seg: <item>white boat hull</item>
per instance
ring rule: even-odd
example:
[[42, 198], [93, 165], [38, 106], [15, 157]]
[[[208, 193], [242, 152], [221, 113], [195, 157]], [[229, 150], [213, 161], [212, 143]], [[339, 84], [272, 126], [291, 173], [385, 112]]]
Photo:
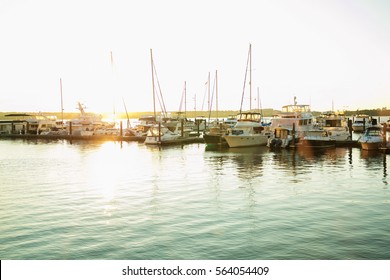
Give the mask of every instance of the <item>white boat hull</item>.
[[249, 136], [237, 135], [227, 135], [229, 136], [225, 136], [225, 139], [228, 144], [228, 146], [232, 148], [237, 147], [262, 146], [266, 146], [268, 142], [268, 138], [270, 138], [266, 135], [253, 135]]
[[367, 124], [363, 126], [363, 125], [358, 124], [358, 125], [353, 124], [352, 126], [352, 130], [355, 132], [364, 132], [366, 128], [372, 126], [368, 124]]

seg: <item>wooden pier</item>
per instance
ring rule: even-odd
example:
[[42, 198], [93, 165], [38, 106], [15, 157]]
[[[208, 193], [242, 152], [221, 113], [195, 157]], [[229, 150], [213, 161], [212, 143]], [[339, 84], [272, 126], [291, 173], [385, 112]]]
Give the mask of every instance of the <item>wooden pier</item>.
[[[72, 141], [76, 140], [85, 141], [121, 141], [130, 142], [134, 141], [143, 143], [146, 137], [144, 136], [127, 136], [105, 135], [93, 135], [89, 136], [73, 135], [52, 135], [22, 134], [0, 134], [0, 139], [13, 139], [36, 140], [65, 140]], [[185, 138], [180, 138], [175, 140], [162, 143], [161, 145], [188, 144], [195, 143], [202, 143], [204, 142], [203, 138], [199, 137], [187, 137]]]
[[94, 135], [90, 136], [72, 135], [53, 135], [31, 134], [0, 134], [0, 139], [13, 139], [36, 140], [67, 140], [72, 141], [72, 140], [95, 141], [132, 141], [143, 142], [145, 139], [145, 137], [133, 136], [127, 136], [105, 135]]

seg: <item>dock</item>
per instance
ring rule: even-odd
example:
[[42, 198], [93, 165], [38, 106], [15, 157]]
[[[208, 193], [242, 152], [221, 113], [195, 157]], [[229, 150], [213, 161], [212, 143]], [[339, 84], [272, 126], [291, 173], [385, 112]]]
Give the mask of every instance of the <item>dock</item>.
[[52, 135], [32, 134], [0, 134], [0, 139], [13, 139], [36, 140], [66, 140], [70, 141], [74, 140], [93, 141], [132, 141], [143, 142], [146, 137], [134, 136], [127, 136], [105, 135], [93, 135], [89, 136], [73, 135]]
[[[93, 135], [89, 136], [73, 135], [61, 135], [23, 134], [0, 134], [0, 139], [12, 139], [35, 140], [66, 140], [71, 141], [75, 140], [86, 141], [115, 141], [134, 142], [138, 142], [143, 143], [146, 138], [145, 136], [128, 136], [106, 135]], [[161, 145], [189, 144], [196, 143], [204, 143], [204, 139], [201, 137], [188, 137], [184, 138], [181, 138], [165, 142], [159, 144]]]

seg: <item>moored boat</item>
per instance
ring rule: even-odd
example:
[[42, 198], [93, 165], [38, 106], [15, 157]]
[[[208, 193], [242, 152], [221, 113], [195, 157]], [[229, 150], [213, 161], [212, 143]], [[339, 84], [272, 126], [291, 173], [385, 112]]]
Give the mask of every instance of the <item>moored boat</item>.
[[[275, 127], [273, 137], [268, 139], [267, 146], [271, 148], [271, 149], [282, 148], [287, 148], [293, 141], [294, 136], [292, 135], [292, 131], [286, 128], [279, 127]], [[295, 138], [295, 139], [297, 143], [299, 138]]]
[[32, 114], [17, 113], [13, 114], [8, 114], [4, 116], [8, 119], [0, 121], [0, 134], [41, 134], [51, 130], [57, 130], [61, 127], [62, 123], [58, 121], [55, 116], [48, 116], [41, 114]]
[[362, 149], [365, 150], [378, 150], [378, 149], [383, 147], [385, 137], [386, 137], [383, 132], [383, 129], [379, 126], [373, 126], [366, 128], [364, 134], [360, 137], [358, 141], [360, 144]]
[[283, 106], [281, 112], [273, 116], [271, 120], [271, 124], [270, 128], [273, 130], [278, 127], [286, 128], [292, 132], [293, 126], [297, 136], [299, 137], [303, 136], [305, 131], [313, 130], [314, 128], [313, 116], [309, 105], [301, 104], [297, 104], [296, 97], [294, 97], [294, 104], [288, 105]]
[[171, 143], [179, 139], [181, 136], [180, 134], [176, 132], [172, 132], [171, 130], [164, 126], [160, 123], [151, 126], [147, 133], [146, 138], [144, 142], [144, 144], [151, 145], [159, 145]]
[[318, 125], [324, 130], [326, 130], [331, 138], [337, 141], [349, 141], [351, 140], [351, 136], [349, 130], [348, 124], [348, 120], [345, 116], [344, 113], [338, 112], [328, 111], [330, 112], [326, 112], [322, 113], [318, 118], [317, 116]]
[[224, 137], [230, 148], [231, 147], [237, 147], [260, 146], [266, 146], [270, 137], [271, 139], [272, 133], [268, 126], [263, 126], [261, 122], [262, 117], [260, 113], [256, 112], [243, 112], [238, 115], [237, 124], [233, 128], [228, 131], [228, 135]]
[[308, 130], [310, 131], [306, 131], [304, 136], [299, 139], [298, 147], [313, 148], [326, 148], [335, 147], [336, 143], [336, 140], [332, 139], [329, 135], [328, 131], [324, 130]]
[[377, 120], [365, 114], [359, 114], [353, 117], [352, 130], [355, 132], [361, 133], [365, 131], [366, 128], [377, 125]]

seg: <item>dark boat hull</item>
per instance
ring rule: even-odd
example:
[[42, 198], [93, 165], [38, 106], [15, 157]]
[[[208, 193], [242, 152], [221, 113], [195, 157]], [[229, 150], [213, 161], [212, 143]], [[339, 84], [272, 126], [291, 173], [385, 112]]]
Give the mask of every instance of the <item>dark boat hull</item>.
[[318, 148], [326, 148], [335, 147], [336, 145], [336, 141], [334, 140], [316, 140], [300, 139], [299, 144], [299, 146], [303, 147]]
[[227, 144], [226, 140], [225, 140], [223, 135], [210, 134], [206, 134], [206, 132], [203, 136], [204, 141], [206, 144], [207, 145], [218, 145], [223, 146], [227, 145]]

